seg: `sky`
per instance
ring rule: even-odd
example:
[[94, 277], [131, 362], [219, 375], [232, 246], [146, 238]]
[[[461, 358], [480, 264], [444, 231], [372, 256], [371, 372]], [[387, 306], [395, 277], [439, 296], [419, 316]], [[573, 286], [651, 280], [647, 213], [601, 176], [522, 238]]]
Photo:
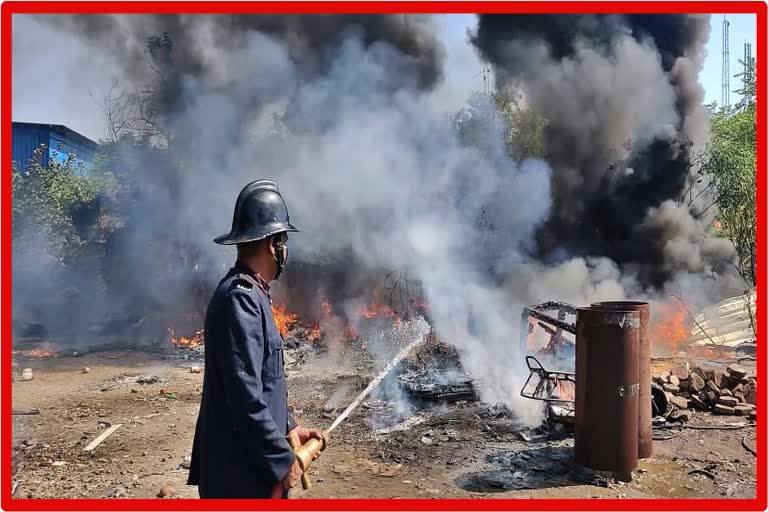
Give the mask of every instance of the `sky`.
[[[95, 140], [104, 136], [103, 95], [118, 78], [118, 67], [105, 55], [96, 54], [75, 38], [51, 30], [28, 17], [13, 15], [13, 64], [12, 68], [13, 96], [13, 121], [21, 121], [63, 124]], [[466, 40], [467, 30], [475, 25], [475, 16], [468, 13], [438, 16], [438, 26], [447, 54], [445, 79], [435, 92], [433, 99], [437, 107], [448, 112], [454, 112], [460, 108], [473, 90], [483, 90], [483, 66]], [[706, 92], [706, 102], [721, 101], [722, 14], [711, 16], [711, 28], [706, 60], [699, 79]], [[742, 70], [738, 62], [743, 56], [745, 42], [751, 42], [755, 57], [756, 20], [754, 15], [730, 15], [730, 51], [731, 91], [739, 89], [739, 79], [732, 77]], [[731, 103], [736, 103], [737, 95], [731, 92]]]

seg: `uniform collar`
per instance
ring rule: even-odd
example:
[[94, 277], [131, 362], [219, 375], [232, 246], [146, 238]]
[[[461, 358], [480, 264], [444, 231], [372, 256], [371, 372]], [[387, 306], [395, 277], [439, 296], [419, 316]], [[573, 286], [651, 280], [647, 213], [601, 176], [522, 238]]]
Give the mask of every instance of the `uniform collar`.
[[270, 290], [270, 287], [266, 280], [263, 279], [260, 274], [254, 272], [247, 267], [244, 263], [239, 260], [237, 260], [233, 268], [234, 268], [235, 273], [240, 273], [245, 274], [254, 279], [261, 288], [268, 294]]

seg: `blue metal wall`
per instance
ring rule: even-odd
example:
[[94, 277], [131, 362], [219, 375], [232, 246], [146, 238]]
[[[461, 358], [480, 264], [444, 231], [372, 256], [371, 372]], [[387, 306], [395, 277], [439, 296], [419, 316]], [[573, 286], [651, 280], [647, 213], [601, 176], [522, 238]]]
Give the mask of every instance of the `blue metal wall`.
[[[33, 152], [42, 144], [48, 145], [50, 140], [50, 125], [31, 123], [20, 123], [14, 122], [12, 125], [12, 159], [20, 169], [24, 169], [33, 155]], [[42, 164], [47, 167], [49, 156], [48, 151], [45, 151], [42, 156]]]
[[47, 145], [47, 150], [42, 153], [42, 166], [47, 166], [50, 159], [54, 158], [59, 161], [64, 161], [69, 153], [77, 154], [76, 165], [76, 172], [81, 172], [91, 164], [98, 150], [98, 144], [84, 136], [64, 126], [33, 123], [13, 122], [12, 127], [12, 158], [22, 170], [32, 157], [35, 150], [42, 144]]

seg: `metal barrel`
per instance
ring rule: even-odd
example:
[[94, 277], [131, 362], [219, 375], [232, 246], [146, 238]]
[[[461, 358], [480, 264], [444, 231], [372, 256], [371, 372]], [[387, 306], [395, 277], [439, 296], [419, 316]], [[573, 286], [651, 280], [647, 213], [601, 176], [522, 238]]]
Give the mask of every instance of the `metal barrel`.
[[650, 457], [653, 452], [652, 429], [652, 398], [651, 385], [652, 381], [651, 370], [651, 347], [648, 330], [650, 311], [649, 303], [636, 301], [610, 301], [593, 303], [593, 307], [613, 308], [627, 310], [637, 310], [640, 314], [639, 365], [639, 381], [640, 385], [639, 404], [639, 418], [638, 459], [644, 459]]
[[640, 312], [635, 310], [595, 307], [577, 309], [576, 372], [576, 419], [574, 456], [577, 463], [592, 469], [628, 474], [637, 467], [638, 455], [639, 344]]

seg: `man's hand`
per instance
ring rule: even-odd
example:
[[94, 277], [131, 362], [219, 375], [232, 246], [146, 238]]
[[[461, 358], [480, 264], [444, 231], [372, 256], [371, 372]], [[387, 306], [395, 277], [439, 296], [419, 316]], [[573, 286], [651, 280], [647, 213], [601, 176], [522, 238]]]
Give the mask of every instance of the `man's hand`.
[[292, 466], [287, 475], [283, 479], [281, 483], [283, 488], [287, 491], [299, 484], [303, 472], [298, 462], [299, 461], [295, 461]]
[[[319, 430], [299, 426], [288, 432], [287, 437], [291, 439], [296, 445], [302, 445], [308, 441], [311, 437], [322, 441], [322, 434]], [[313, 460], [317, 459], [321, 453], [319, 452], [314, 455]]]

